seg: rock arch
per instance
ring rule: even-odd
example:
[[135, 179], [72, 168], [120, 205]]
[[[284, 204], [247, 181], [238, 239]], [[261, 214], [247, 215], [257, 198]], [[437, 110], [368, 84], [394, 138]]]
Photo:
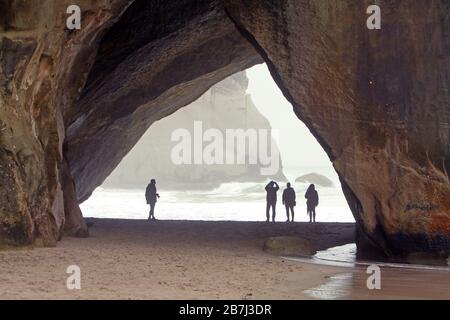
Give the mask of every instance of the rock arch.
[[54, 245], [62, 233], [84, 236], [87, 231], [78, 206], [109, 174], [152, 122], [170, 114], [198, 97], [212, 85], [229, 75], [263, 61], [267, 63], [276, 82], [293, 105], [295, 114], [306, 124], [328, 154], [341, 179], [344, 192], [359, 226], [358, 241], [361, 248], [370, 243], [390, 255], [419, 251], [448, 251], [450, 247], [450, 134], [450, 124], [448, 21], [446, 14], [450, 9], [447, 1], [405, 3], [406, 1], [382, 3], [382, 30], [368, 30], [365, 26], [366, 3], [298, 0], [248, 1], [220, 0], [142, 1], [112, 0], [94, 4], [90, 1], [79, 1], [83, 11], [82, 29], [78, 31], [65, 30], [65, 2], [45, 1], [41, 8], [31, 8], [18, 1], [10, 0], [3, 4], [7, 19], [1, 20], [0, 100], [2, 104], [0, 128], [0, 187], [1, 201], [0, 238], [17, 243], [28, 243], [41, 239], [45, 245]]

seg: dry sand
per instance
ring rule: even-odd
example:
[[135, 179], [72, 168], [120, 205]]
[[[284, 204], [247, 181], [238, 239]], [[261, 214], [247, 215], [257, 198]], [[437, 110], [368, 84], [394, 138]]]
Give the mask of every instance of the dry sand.
[[[151, 222], [136, 220], [92, 219], [91, 237], [86, 239], [64, 238], [56, 248], [41, 248], [0, 251], [0, 299], [306, 299], [319, 298], [330, 299], [411, 298], [450, 299], [450, 270], [417, 270], [382, 268], [382, 290], [369, 291], [366, 285], [367, 275], [363, 266], [349, 268], [314, 264], [295, 261], [267, 254], [262, 249], [264, 240], [271, 236], [294, 235], [310, 239], [318, 250], [353, 242], [354, 225], [347, 223], [274, 223], [237, 222], [161, 221]], [[66, 270], [69, 265], [78, 265], [81, 269], [81, 290], [68, 290], [66, 286], [67, 275]]]
[[[317, 249], [353, 242], [353, 224], [320, 223], [313, 225], [305, 223], [290, 223], [163, 221], [150, 222], [139, 220], [92, 219], [91, 237], [87, 239], [63, 238], [56, 248], [41, 248], [0, 251], [0, 299], [216, 299], [292, 299], [309, 298], [301, 291], [324, 283], [327, 277], [338, 272], [338, 268], [298, 263], [270, 255], [262, 251], [264, 240], [271, 236], [284, 235], [296, 235], [311, 239]], [[68, 265], [78, 265], [81, 269], [81, 290], [68, 290], [66, 284]]]

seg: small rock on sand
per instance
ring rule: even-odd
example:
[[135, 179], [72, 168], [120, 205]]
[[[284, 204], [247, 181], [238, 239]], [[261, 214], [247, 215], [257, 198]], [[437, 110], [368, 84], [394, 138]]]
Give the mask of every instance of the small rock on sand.
[[288, 236], [281, 236], [279, 237], [271, 237], [266, 240], [264, 244], [264, 251], [268, 252], [272, 254], [280, 255], [297, 256], [312, 255], [316, 253], [311, 244], [309, 240], [298, 237]]

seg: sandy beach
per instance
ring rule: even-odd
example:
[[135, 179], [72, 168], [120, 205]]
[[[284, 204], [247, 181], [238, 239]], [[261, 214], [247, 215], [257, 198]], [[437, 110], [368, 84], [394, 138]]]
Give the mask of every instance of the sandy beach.
[[[298, 235], [312, 240], [317, 250], [353, 241], [353, 225], [327, 223], [312, 225], [301, 223], [278, 223], [230, 222], [159, 221], [91, 219], [92, 225], [90, 229], [91, 236], [85, 239], [63, 238], [55, 248], [30, 248], [13, 251], [9, 250], [0, 252], [0, 299], [250, 299], [290, 299], [309, 298], [301, 291], [322, 284], [326, 277], [338, 272], [338, 268], [317, 266], [289, 261], [266, 253], [262, 249], [264, 240], [270, 236], [285, 235]], [[81, 270], [81, 290], [68, 290], [66, 284], [68, 265], [78, 265]]]
[[[394, 298], [421, 298], [420, 294], [415, 295], [407, 289], [407, 283], [404, 277], [390, 276], [392, 281], [400, 281], [400, 291], [396, 287], [377, 293], [368, 293], [364, 286], [366, 278], [362, 269], [311, 264], [294, 261], [265, 253], [262, 249], [264, 240], [271, 236], [288, 235], [299, 236], [311, 240], [315, 248], [319, 250], [352, 242], [354, 225], [350, 223], [288, 223], [169, 221], [148, 222], [141, 220], [89, 219], [91, 236], [85, 239], [65, 238], [54, 248], [28, 248], [17, 250], [0, 251], [0, 299], [285, 299]], [[437, 291], [429, 287], [426, 291], [425, 298], [444, 298], [449, 296], [449, 273], [433, 272], [431, 281], [442, 284]], [[66, 286], [68, 265], [78, 265], [81, 270], [81, 290], [68, 290]], [[406, 276], [417, 280], [417, 273]]]

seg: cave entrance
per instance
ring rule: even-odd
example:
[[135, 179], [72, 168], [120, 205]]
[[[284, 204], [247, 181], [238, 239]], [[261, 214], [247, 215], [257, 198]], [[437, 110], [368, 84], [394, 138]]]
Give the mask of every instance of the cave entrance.
[[149, 209], [144, 197], [145, 189], [151, 178], [155, 178], [160, 196], [155, 212], [157, 219], [169, 220], [244, 221], [265, 221], [265, 185], [272, 179], [280, 184], [277, 207], [277, 221], [286, 221], [285, 209], [281, 202], [282, 193], [288, 181], [292, 183], [297, 195], [296, 221], [308, 221], [304, 194], [309, 184], [314, 183], [318, 189], [320, 202], [317, 212], [317, 222], [355, 222], [341, 189], [339, 179], [326, 153], [307, 128], [293, 113], [292, 105], [287, 101], [272, 78], [266, 64], [259, 64], [224, 80], [212, 87], [193, 103], [154, 123], [104, 182], [81, 207], [85, 217], [106, 218], [147, 219]]

